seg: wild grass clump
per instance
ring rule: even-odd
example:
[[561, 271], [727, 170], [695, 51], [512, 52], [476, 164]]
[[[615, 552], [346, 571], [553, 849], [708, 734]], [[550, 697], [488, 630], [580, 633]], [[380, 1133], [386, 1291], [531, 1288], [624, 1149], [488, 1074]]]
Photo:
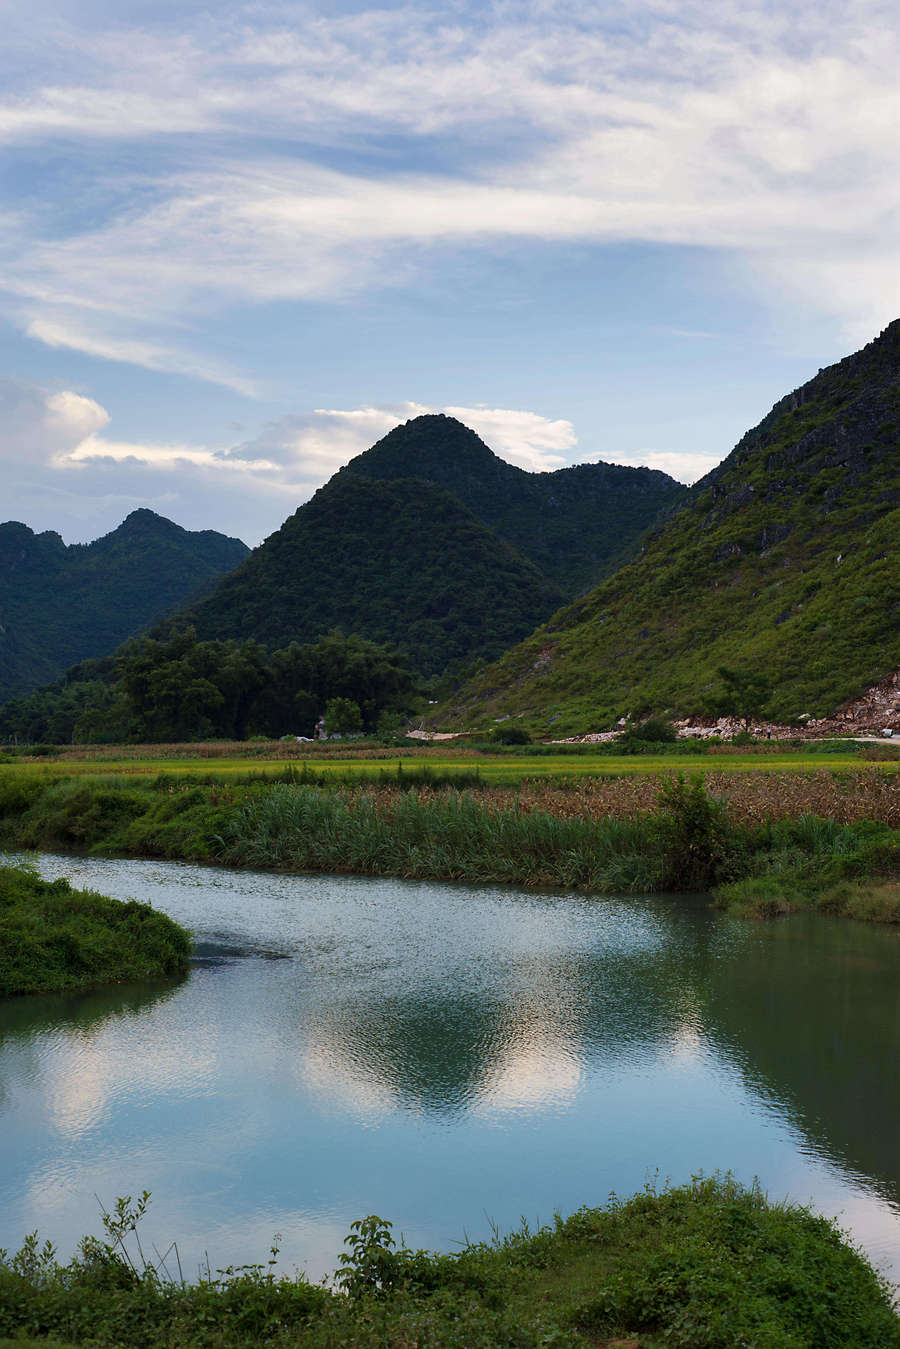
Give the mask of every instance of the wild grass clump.
[[720, 886], [716, 892], [716, 905], [742, 917], [777, 917], [802, 909], [867, 921], [900, 922], [900, 831], [869, 820], [850, 825], [812, 815], [803, 815], [798, 820], [773, 822], [755, 832], [754, 845], [746, 874]]
[[427, 879], [450, 879], [549, 886], [606, 891], [612, 889], [653, 889], [660, 881], [660, 865], [654, 865], [652, 831], [648, 820], [609, 820], [557, 819], [539, 810], [492, 809], [468, 792], [396, 793], [386, 801], [364, 791], [349, 797], [308, 787], [277, 786], [241, 804], [228, 818], [219, 841], [219, 858], [231, 865], [317, 871], [343, 871]]
[[72, 1262], [60, 1265], [52, 1248], [31, 1235], [15, 1256], [0, 1253], [0, 1335], [56, 1338], [66, 1345], [89, 1344], [96, 1349], [188, 1349], [243, 1349], [260, 1344], [282, 1349], [566, 1349], [592, 1344], [640, 1344], [643, 1349], [733, 1349], [740, 1345], [769, 1349], [899, 1349], [900, 1327], [888, 1286], [832, 1222], [803, 1208], [769, 1202], [757, 1187], [744, 1188], [728, 1177], [696, 1178], [686, 1186], [647, 1191], [601, 1209], [585, 1209], [532, 1233], [528, 1229], [445, 1256], [396, 1244], [389, 1223], [374, 1214], [353, 1224], [334, 1284], [329, 1288], [275, 1275], [272, 1263], [225, 1270], [189, 1285], [178, 1273], [174, 1245], [154, 1264], [129, 1253], [147, 1198], [121, 1200], [105, 1220], [108, 1240], [86, 1239]]
[[145, 904], [110, 899], [92, 892], [73, 890], [67, 880], [45, 881], [26, 864], [0, 867], [0, 996], [94, 988], [105, 984], [173, 976], [185, 971], [191, 950], [191, 936], [174, 921]]

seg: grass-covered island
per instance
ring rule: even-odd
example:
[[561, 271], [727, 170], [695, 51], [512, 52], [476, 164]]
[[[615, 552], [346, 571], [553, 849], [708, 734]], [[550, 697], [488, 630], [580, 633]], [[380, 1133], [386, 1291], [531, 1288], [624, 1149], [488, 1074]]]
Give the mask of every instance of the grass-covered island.
[[26, 864], [0, 867], [0, 996], [33, 993], [54, 993], [96, 988], [101, 985], [177, 975], [186, 969], [191, 949], [190, 934], [172, 920], [148, 905], [132, 901], [123, 902], [88, 891], [74, 890], [64, 878], [47, 882]]
[[831, 1222], [802, 1208], [768, 1202], [759, 1191], [720, 1177], [696, 1180], [683, 1188], [648, 1191], [601, 1209], [584, 1209], [545, 1228], [444, 1255], [406, 1249], [394, 1243], [389, 1224], [374, 1216], [353, 1224], [335, 1287], [317, 1286], [258, 1265], [217, 1272], [192, 1284], [180, 1279], [171, 1248], [165, 1264], [142, 1262], [132, 1233], [146, 1203], [122, 1200], [106, 1219], [106, 1241], [88, 1238], [66, 1266], [33, 1235], [16, 1255], [0, 1254], [0, 1338], [0, 1345], [85, 1345], [131, 1349], [225, 1349], [263, 1345], [290, 1349], [574, 1349], [588, 1345], [638, 1349], [890, 1349], [900, 1346], [900, 1325], [888, 1286]]

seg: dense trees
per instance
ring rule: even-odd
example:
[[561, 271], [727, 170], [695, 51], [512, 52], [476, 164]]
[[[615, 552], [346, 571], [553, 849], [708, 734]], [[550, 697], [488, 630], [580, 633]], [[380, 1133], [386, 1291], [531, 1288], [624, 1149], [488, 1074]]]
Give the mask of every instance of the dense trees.
[[111, 654], [121, 642], [211, 588], [218, 578], [238, 565], [249, 552], [243, 543], [212, 531], [188, 531], [144, 508], [131, 513], [115, 531], [91, 543], [66, 546], [55, 532], [35, 534], [26, 525], [15, 522], [0, 524], [0, 702], [29, 692], [58, 678], [77, 660]]
[[401, 656], [364, 638], [333, 631], [307, 646], [294, 643], [270, 654], [257, 641], [201, 641], [193, 628], [172, 628], [168, 632], [133, 640], [122, 647], [113, 661], [87, 662], [70, 670], [65, 680], [0, 708], [0, 737], [32, 742], [177, 741], [208, 738], [241, 738], [254, 733], [276, 736], [293, 733], [310, 735], [330, 702], [354, 707], [354, 728], [374, 731], [381, 716], [407, 710], [414, 696], [413, 680]]
[[371, 481], [342, 471], [303, 505], [205, 600], [183, 612], [181, 621], [194, 625], [201, 639], [256, 639], [274, 651], [293, 641], [312, 643], [322, 631], [338, 628], [403, 650], [417, 673], [439, 677], [478, 658], [493, 659], [555, 611], [565, 596], [538, 568], [444, 489], [421, 480]]

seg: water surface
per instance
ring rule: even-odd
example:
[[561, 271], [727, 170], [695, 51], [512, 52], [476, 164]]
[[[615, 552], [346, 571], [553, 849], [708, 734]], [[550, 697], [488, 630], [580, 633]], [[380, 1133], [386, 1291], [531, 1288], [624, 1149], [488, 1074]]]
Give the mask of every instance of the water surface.
[[274, 1232], [280, 1233], [281, 1264], [318, 1277], [333, 1270], [350, 1221], [372, 1212], [388, 1217], [411, 1245], [445, 1249], [527, 1218], [532, 1224], [652, 1182], [720, 1169], [836, 1216], [893, 1278], [900, 1278], [900, 933], [855, 924], [802, 919], [753, 925], [714, 915], [699, 898], [602, 899], [351, 877], [288, 877], [155, 862], [46, 857], [40, 870], [113, 895], [147, 900], [195, 931], [198, 958], [185, 981], [76, 996], [18, 999], [0, 1004], [0, 1246], [14, 1246], [34, 1227], [69, 1253], [82, 1233], [98, 1229], [97, 1200], [152, 1190], [146, 1237], [161, 1247], [177, 1238], [187, 1274], [208, 1252], [213, 1267], [266, 1259]]

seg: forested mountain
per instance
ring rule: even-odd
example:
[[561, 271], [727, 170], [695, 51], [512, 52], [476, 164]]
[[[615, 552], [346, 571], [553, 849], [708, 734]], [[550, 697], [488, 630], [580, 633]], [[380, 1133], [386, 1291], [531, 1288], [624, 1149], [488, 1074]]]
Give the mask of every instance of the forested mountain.
[[273, 648], [291, 640], [308, 641], [335, 626], [402, 649], [415, 670], [433, 675], [478, 659], [494, 659], [620, 558], [633, 552], [640, 534], [686, 490], [663, 473], [599, 464], [534, 475], [502, 461], [470, 429], [451, 417], [427, 414], [401, 425], [341, 470], [204, 601], [184, 615], [202, 638], [253, 638]]
[[380, 480], [415, 477], [433, 482], [453, 493], [477, 517], [528, 558], [565, 594], [573, 597], [587, 589], [632, 556], [644, 531], [686, 491], [684, 486], [660, 471], [601, 463], [579, 465], [550, 472], [530, 473], [501, 459], [468, 427], [446, 415], [423, 415], [397, 427], [369, 449], [349, 462], [342, 473]]
[[771, 716], [823, 715], [900, 665], [900, 319], [864, 349], [829, 368], [778, 403], [715, 470], [692, 489], [688, 503], [654, 533], [639, 558], [567, 608], [463, 690], [453, 707], [456, 719], [483, 721], [486, 715], [526, 713], [558, 730], [592, 730], [623, 714], [639, 715], [650, 711], [701, 712], [717, 688], [719, 667], [758, 672], [772, 683], [767, 709]]
[[296, 641], [308, 643], [333, 627], [402, 649], [415, 670], [429, 674], [478, 655], [493, 660], [557, 608], [564, 596], [535, 566], [473, 515], [457, 498], [435, 484], [418, 480], [372, 481], [343, 470], [303, 505], [206, 599], [183, 614], [202, 639], [255, 639], [271, 649]]
[[66, 545], [56, 532], [36, 534], [24, 524], [11, 522], [0, 525], [0, 702], [56, 679], [66, 668], [86, 658], [104, 656], [126, 639], [213, 585], [218, 578], [239, 564], [249, 551], [243, 543], [210, 530], [190, 532], [147, 509], [134, 510], [116, 530], [89, 544]]

